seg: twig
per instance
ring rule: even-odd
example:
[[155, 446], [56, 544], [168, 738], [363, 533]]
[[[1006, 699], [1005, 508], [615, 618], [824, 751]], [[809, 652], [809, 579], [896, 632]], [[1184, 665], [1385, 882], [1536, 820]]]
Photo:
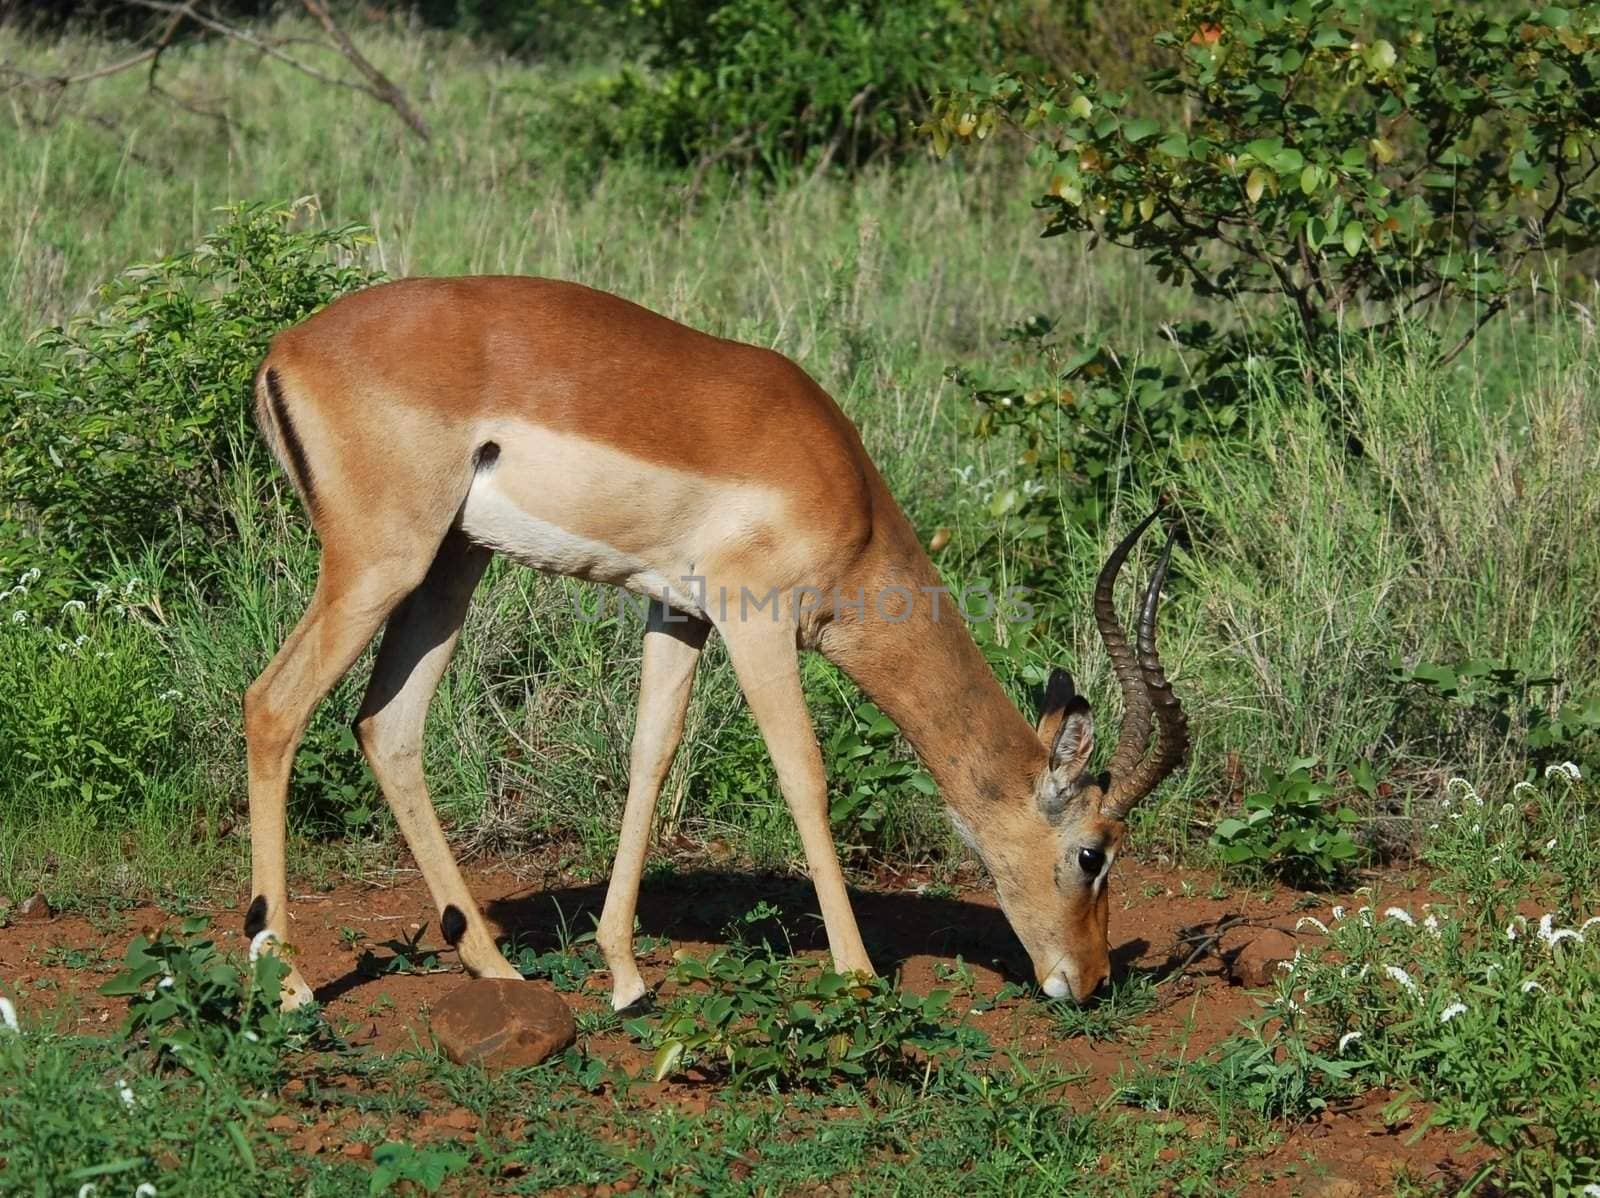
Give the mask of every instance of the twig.
[[389, 105], [423, 142], [431, 141], [431, 135], [425, 123], [398, 87], [364, 57], [336, 23], [321, 0], [302, 0], [303, 6], [322, 26], [341, 53], [367, 81], [369, 94]]
[[[209, 32], [238, 42], [321, 83], [360, 92], [392, 108], [398, 117], [423, 141], [430, 141], [430, 130], [400, 88], [366, 58], [334, 20], [321, 0], [302, 0], [304, 8], [321, 24], [330, 42], [318, 42], [302, 38], [266, 38], [224, 21], [210, 12], [199, 10], [191, 0], [122, 0], [127, 6], [164, 14], [169, 18], [155, 45], [128, 58], [74, 74], [36, 76], [8, 63], [0, 63], [0, 74], [12, 78], [5, 91], [21, 87], [60, 92], [70, 86], [105, 78], [148, 62], [148, 89], [197, 113], [227, 122], [223, 114], [202, 110], [163, 89], [157, 81], [162, 55], [171, 45], [177, 32], [188, 21]], [[332, 75], [282, 50], [283, 45], [311, 44], [338, 53], [362, 78], [353, 80]]]

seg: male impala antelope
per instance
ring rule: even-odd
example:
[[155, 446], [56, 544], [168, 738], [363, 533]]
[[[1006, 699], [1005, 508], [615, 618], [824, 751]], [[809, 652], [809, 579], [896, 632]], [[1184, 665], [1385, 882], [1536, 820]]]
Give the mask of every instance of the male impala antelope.
[[[306, 506], [323, 546], [318, 584], [304, 617], [245, 695], [253, 881], [245, 931], [262, 940], [289, 941], [285, 864], [285, 797], [294, 752], [314, 708], [381, 627], [386, 632], [354, 728], [438, 908], [442, 933], [474, 976], [515, 978], [462, 879], [433, 810], [420, 763], [425, 714], [456, 644], [472, 592], [494, 550], [540, 570], [617, 585], [648, 595], [639, 704], [620, 841], [596, 939], [612, 974], [612, 1005], [621, 1010], [646, 995], [632, 947], [635, 908], [658, 793], [680, 740], [696, 663], [713, 626], [722, 636], [799, 831], [836, 969], [871, 971], [830, 835], [824, 770], [800, 684], [797, 650], [817, 649], [844, 669], [897, 724], [936, 781], [956, 827], [981, 856], [1046, 994], [1088, 1000], [1108, 975], [1108, 878], [1130, 811], [1186, 756], [1188, 729], [1155, 652], [1156, 609], [1172, 546], [1161, 554], [1140, 609], [1135, 654], [1112, 610], [1115, 576], [1150, 515], [1111, 552], [1094, 588], [1094, 616], [1122, 690], [1127, 712], [1107, 776], [1089, 776], [1093, 717], [1064, 670], [1053, 673], [1036, 727], [1010, 704], [849, 420], [811, 378], [781, 354], [699, 333], [619, 298], [575, 284], [530, 278], [485, 277], [396, 281], [346, 297], [276, 338], [256, 377], [257, 422]], [[295, 967], [285, 980], [287, 1006], [312, 998]]]

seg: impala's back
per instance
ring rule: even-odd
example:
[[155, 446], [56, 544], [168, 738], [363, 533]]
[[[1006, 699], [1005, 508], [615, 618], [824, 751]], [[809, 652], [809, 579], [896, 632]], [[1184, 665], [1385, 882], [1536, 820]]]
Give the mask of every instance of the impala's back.
[[[262, 422], [325, 537], [324, 504], [343, 513], [336, 536], [361, 536], [380, 546], [393, 522], [427, 528], [441, 511], [454, 512], [467, 536], [536, 568], [669, 596], [674, 605], [702, 615], [706, 586], [830, 587], [852, 552], [865, 545], [886, 497], [851, 423], [801, 369], [778, 353], [701, 334], [614, 296], [574, 284], [540, 279], [485, 277], [404, 280], [348, 296], [276, 339], [260, 373], [259, 403], [272, 417]], [[351, 511], [370, 516], [368, 530], [348, 530]]]

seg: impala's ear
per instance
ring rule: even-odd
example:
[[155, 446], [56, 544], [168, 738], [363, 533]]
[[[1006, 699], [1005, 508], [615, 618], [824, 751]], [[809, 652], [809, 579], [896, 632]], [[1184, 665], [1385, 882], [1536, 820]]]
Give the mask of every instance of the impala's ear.
[[1072, 696], [1058, 716], [1041, 718], [1041, 728], [1048, 718], [1055, 721], [1054, 738], [1047, 742], [1050, 750], [1049, 764], [1039, 787], [1039, 804], [1045, 816], [1053, 821], [1060, 816], [1078, 789], [1079, 782], [1087, 766], [1094, 748], [1093, 717], [1087, 701], [1080, 696]]
[[1041, 740], [1047, 747], [1052, 744], [1067, 710], [1076, 693], [1072, 677], [1069, 672], [1058, 667], [1051, 670], [1042, 698], [1037, 728]]

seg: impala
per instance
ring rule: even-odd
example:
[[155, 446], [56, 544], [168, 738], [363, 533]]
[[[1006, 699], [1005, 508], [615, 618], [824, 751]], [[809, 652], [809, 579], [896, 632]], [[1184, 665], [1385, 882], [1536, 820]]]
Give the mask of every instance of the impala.
[[[1036, 726], [1020, 715], [994, 677], [849, 420], [809, 375], [779, 353], [702, 334], [614, 296], [571, 283], [512, 277], [400, 280], [345, 297], [275, 339], [255, 379], [257, 423], [304, 503], [322, 543], [319, 581], [305, 615], [244, 697], [254, 890], [244, 926], [258, 944], [288, 941], [284, 810], [293, 754], [314, 709], [382, 625], [384, 635], [354, 729], [436, 904], [442, 934], [474, 976], [516, 979], [468, 891], [433, 810], [420, 761], [426, 711], [456, 644], [471, 594], [495, 550], [540, 570], [617, 585], [648, 596], [638, 710], [620, 840], [597, 934], [619, 1010], [645, 996], [631, 936], [656, 799], [681, 737], [695, 666], [713, 626], [722, 637], [799, 832], [836, 969], [871, 971], [830, 834], [825, 773], [799, 680], [798, 649], [821, 650], [894, 720], [936, 781], [955, 825], [991, 873], [1003, 908], [1048, 995], [1086, 1000], [1108, 976], [1108, 878], [1131, 809], [1183, 760], [1189, 743], [1184, 715], [1165, 678], [1155, 647], [1156, 607], [1172, 549], [1170, 537], [1145, 592], [1131, 649], [1112, 609], [1116, 574], [1154, 512], [1113, 549], [1094, 587], [1094, 613], [1127, 709], [1107, 775], [1092, 776], [1093, 716], [1064, 671], [1053, 672]], [[312, 997], [298, 969], [291, 967], [284, 991], [287, 1006]]]

